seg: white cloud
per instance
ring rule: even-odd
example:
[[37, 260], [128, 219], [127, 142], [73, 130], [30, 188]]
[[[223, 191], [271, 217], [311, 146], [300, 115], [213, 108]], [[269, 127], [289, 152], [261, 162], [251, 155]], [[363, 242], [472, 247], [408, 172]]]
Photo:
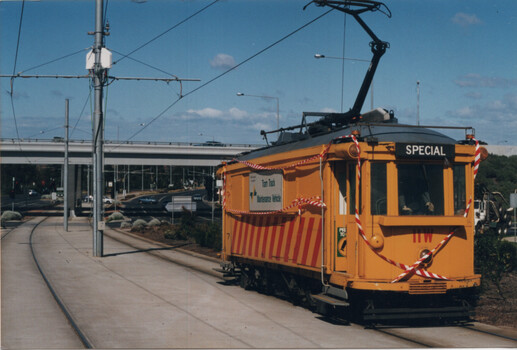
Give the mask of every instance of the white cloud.
[[233, 119], [242, 119], [248, 116], [248, 113], [235, 107], [233, 107], [229, 109], [229, 114], [232, 118]]
[[482, 98], [484, 96], [479, 92], [467, 92], [469, 93], [465, 94], [466, 97], [477, 100]]
[[453, 111], [449, 111], [447, 114], [453, 121], [471, 126], [475, 128], [477, 138], [489, 143], [497, 144], [498, 140], [503, 139], [514, 139], [514, 134], [517, 129], [517, 118], [515, 118], [515, 111], [517, 107], [517, 94], [505, 94], [502, 98], [489, 101], [483, 104], [476, 104], [459, 108]]
[[271, 129], [271, 125], [266, 123], [256, 122], [258, 123], [253, 123], [251, 126], [252, 129], [257, 130], [267, 130]]
[[513, 80], [508, 79], [499, 77], [490, 77], [482, 76], [476, 73], [470, 73], [459, 77], [453, 82], [457, 85], [461, 87], [478, 87], [501, 88], [505, 88], [513, 85], [517, 85], [517, 80], [513, 79]]
[[466, 106], [456, 110], [456, 111], [452, 113], [459, 117], [466, 118], [471, 116], [475, 114], [475, 110], [470, 106]]
[[212, 108], [203, 108], [205, 109], [197, 110], [190, 109], [186, 112], [190, 114], [196, 115], [202, 118], [221, 118], [223, 114], [223, 112], [219, 110]]
[[235, 107], [233, 107], [227, 110], [220, 110], [215, 108], [207, 107], [205, 108], [196, 110], [194, 109], [190, 109], [177, 116], [181, 119], [211, 119], [229, 121], [237, 121], [250, 117], [248, 112]]
[[337, 111], [335, 109], [326, 107], [322, 109], [321, 108], [321, 112], [326, 113], [337, 113]]
[[210, 62], [210, 66], [213, 68], [220, 69], [224, 70], [232, 68], [236, 65], [235, 61], [233, 57], [229, 55], [220, 53], [215, 56]]
[[463, 27], [468, 27], [468, 26], [481, 24], [483, 22], [474, 14], [469, 14], [461, 12], [459, 12], [455, 14], [455, 15], [451, 20], [453, 21], [452, 22]]

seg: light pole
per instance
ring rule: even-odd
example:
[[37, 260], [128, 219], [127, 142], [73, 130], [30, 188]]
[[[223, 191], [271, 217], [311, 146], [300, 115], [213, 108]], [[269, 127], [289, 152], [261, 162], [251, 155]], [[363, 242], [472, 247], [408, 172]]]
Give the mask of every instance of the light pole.
[[420, 123], [420, 81], [418, 81], [416, 82], [417, 86], [417, 124], [419, 127]]
[[279, 129], [279, 99], [278, 97], [263, 95], [254, 95], [246, 94], [239, 92], [235, 95], [240, 96], [245, 96], [262, 98], [269, 99], [276, 99], [277, 105], [277, 129]]
[[[366, 62], [370, 63], [370, 60], [353, 58], [343, 57], [325, 56], [327, 55], [321, 54], [316, 54], [315, 53], [314, 58], [319, 59], [325, 59], [323, 58], [331, 59], [335, 59], [344, 61], [347, 60], [353, 61]], [[374, 86], [374, 82], [372, 78], [371, 89], [370, 88], [371, 103], [371, 108], [373, 111], [374, 92], [373, 94]], [[341, 112], [343, 112], [343, 106], [344, 84], [344, 75], [342, 75], [342, 81], [341, 102]]]

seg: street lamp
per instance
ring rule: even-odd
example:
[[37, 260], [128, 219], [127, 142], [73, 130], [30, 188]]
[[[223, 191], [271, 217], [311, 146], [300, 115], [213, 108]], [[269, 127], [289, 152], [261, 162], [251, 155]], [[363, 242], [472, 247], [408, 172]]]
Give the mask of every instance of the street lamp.
[[[315, 54], [314, 57], [316, 59], [325, 59], [323, 58], [331, 59], [335, 59], [344, 61], [347, 60], [353, 61], [366, 62], [370, 63], [371, 61], [370, 60], [353, 58], [343, 57], [325, 56], [327, 55], [321, 54]], [[342, 76], [342, 82], [341, 103], [341, 113], [343, 109], [344, 81], [344, 73]], [[370, 88], [371, 101], [371, 108], [373, 111], [373, 102], [374, 96], [373, 92], [374, 86], [374, 82], [372, 78], [371, 89]]]
[[239, 92], [235, 95], [240, 96], [245, 96], [262, 98], [271, 99], [276, 99], [277, 105], [277, 129], [279, 129], [279, 98], [277, 97], [262, 95], [254, 95], [246, 94]]

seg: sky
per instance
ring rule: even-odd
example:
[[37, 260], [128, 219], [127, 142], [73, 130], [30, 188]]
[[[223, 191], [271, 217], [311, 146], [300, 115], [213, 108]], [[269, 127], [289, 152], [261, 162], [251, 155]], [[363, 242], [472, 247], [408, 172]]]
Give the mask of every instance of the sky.
[[[115, 61], [108, 75], [118, 77], [175, 77], [200, 80], [168, 83], [153, 81], [114, 81], [104, 90], [105, 140], [129, 141], [192, 142], [217, 141], [234, 144], [264, 144], [259, 130], [276, 130], [278, 101], [280, 127], [300, 124], [303, 111], [346, 111], [352, 107], [367, 68], [372, 55], [369, 46], [371, 39], [351, 16], [312, 4], [303, 10], [309, 0], [190, 0], [105, 0], [107, 20], [111, 28], [105, 42]], [[376, 35], [391, 45], [381, 59], [373, 84], [373, 106], [393, 110], [400, 123], [416, 125], [418, 113], [421, 125], [441, 125], [473, 127], [477, 138], [490, 144], [517, 145], [517, 0], [393, 0], [385, 2], [392, 14], [391, 18], [380, 12], [368, 12], [360, 15]], [[93, 42], [95, 1], [26, 1], [21, 15], [22, 1], [0, 1], [0, 74], [53, 75], [86, 75], [86, 55]], [[51, 138], [64, 135], [65, 98], [70, 100], [70, 139], [91, 140], [93, 96], [88, 79], [16, 79], [0, 78], [1, 138]], [[465, 138], [462, 130], [443, 132], [458, 139]], [[363, 106], [362, 112], [372, 109], [370, 92]], [[315, 59], [314, 54], [324, 54], [327, 58]]]

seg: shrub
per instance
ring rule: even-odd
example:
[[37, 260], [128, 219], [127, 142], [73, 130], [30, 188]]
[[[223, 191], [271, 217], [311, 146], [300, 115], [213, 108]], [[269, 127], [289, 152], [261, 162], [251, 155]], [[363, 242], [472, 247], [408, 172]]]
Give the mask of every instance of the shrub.
[[130, 222], [124, 221], [122, 222], [121, 223], [120, 228], [123, 229], [131, 228], [132, 226]]
[[119, 212], [113, 212], [109, 217], [108, 215], [107, 222], [108, 222], [116, 220], [123, 220], [124, 218], [124, 216]]
[[484, 281], [485, 280], [492, 282], [496, 287], [501, 297], [504, 298], [502, 292], [500, 283], [503, 276], [516, 268], [517, 262], [517, 249], [511, 242], [503, 241], [501, 236], [497, 234], [495, 230], [489, 229], [483, 233], [475, 236], [475, 265], [479, 273], [481, 273]]
[[184, 232], [183, 232], [175, 227], [173, 226], [172, 226], [164, 232], [164, 238], [174, 240], [187, 240], [190, 238], [189, 237], [184, 235]]
[[1, 218], [2, 221], [13, 220], [21, 220], [22, 216], [19, 212], [11, 211], [8, 210], [3, 212]]
[[147, 226], [151, 227], [156, 226], [162, 225], [161, 224], [160, 220], [156, 219], [152, 219], [148, 224], [147, 222]]
[[132, 224], [132, 231], [139, 231], [143, 230], [146, 226], [147, 224], [145, 220], [139, 219]]
[[212, 248], [216, 250], [220, 250], [222, 245], [221, 238], [222, 238], [220, 225], [213, 223], [203, 223], [196, 225], [192, 232], [192, 236], [197, 243], [202, 246]]

